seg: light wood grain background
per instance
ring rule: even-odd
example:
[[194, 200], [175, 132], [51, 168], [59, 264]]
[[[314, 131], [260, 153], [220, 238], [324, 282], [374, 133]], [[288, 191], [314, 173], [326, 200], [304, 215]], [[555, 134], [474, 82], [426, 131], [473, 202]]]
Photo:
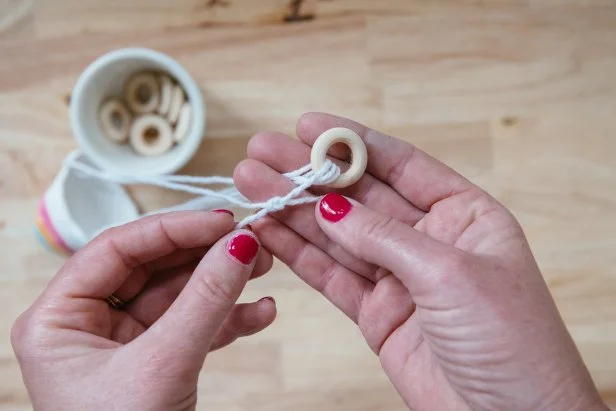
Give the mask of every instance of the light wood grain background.
[[[185, 172], [202, 174], [229, 173], [244, 156], [247, 139], [258, 130], [277, 130], [292, 134], [297, 117], [305, 111], [325, 111], [347, 116], [411, 141], [472, 179], [508, 206], [522, 222], [561, 311], [607, 403], [616, 408], [616, 61], [616, 0], [412, 0], [331, 0], [295, 2], [283, 0], [0, 0], [0, 304], [0, 411], [31, 409], [8, 338], [13, 319], [34, 299], [64, 260], [39, 248], [32, 229], [36, 203], [59, 169], [64, 156], [75, 147], [67, 116], [67, 98], [80, 72], [98, 55], [122, 46], [145, 46], [167, 52], [180, 61], [201, 83], [209, 106], [206, 142]], [[209, 358], [203, 377], [199, 410], [286, 410], [401, 410], [405, 409], [354, 326], [282, 266], [277, 264], [271, 275], [252, 283], [243, 298], [247, 300], [270, 294], [277, 298], [280, 314], [274, 326], [255, 338], [243, 340]], [[179, 202], [179, 196], [141, 187], [133, 192], [145, 209]]]

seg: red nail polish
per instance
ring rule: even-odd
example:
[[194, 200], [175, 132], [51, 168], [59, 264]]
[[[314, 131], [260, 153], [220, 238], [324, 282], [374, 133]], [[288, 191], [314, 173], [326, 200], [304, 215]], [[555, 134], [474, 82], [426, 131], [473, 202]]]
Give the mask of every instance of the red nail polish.
[[238, 234], [229, 241], [227, 248], [229, 254], [243, 264], [247, 265], [251, 263], [256, 256], [259, 249], [259, 244], [252, 236], [245, 234]]
[[323, 197], [320, 203], [319, 208], [320, 212], [324, 219], [331, 222], [337, 222], [344, 218], [352, 208], [352, 204], [344, 197], [342, 195], [335, 193], [329, 193]]
[[261, 298], [258, 302], [265, 301], [270, 301], [274, 303], [275, 303], [275, 301], [273, 297], [268, 296], [268, 297]]
[[213, 210], [213, 212], [220, 213], [225, 213], [231, 215], [233, 218], [234, 214], [232, 211], [225, 209], [215, 209], [217, 210]]

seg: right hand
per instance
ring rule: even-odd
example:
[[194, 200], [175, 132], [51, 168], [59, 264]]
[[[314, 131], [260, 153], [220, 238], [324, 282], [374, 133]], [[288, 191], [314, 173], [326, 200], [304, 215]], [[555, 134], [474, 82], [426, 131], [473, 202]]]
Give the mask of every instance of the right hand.
[[[277, 133], [258, 134], [249, 143], [249, 158], [237, 167], [234, 178], [240, 191], [251, 200], [261, 200], [288, 192], [292, 185], [282, 174], [309, 163], [310, 147], [321, 133], [332, 127], [348, 127], [360, 135], [366, 144], [369, 157], [367, 172], [358, 183], [342, 191], [351, 201], [334, 192], [325, 196], [317, 206], [290, 207], [253, 225], [264, 246], [357, 323], [371, 349], [379, 356], [384, 370], [412, 410], [605, 410], [591, 378], [561, 318], [531, 252], [520, 225], [510, 213], [492, 197], [449, 168], [404, 141], [389, 137], [349, 120], [323, 114], [303, 115], [297, 127], [300, 142]], [[330, 150], [338, 161], [346, 158], [343, 151]], [[332, 191], [319, 189], [314, 192], [321, 195]]]

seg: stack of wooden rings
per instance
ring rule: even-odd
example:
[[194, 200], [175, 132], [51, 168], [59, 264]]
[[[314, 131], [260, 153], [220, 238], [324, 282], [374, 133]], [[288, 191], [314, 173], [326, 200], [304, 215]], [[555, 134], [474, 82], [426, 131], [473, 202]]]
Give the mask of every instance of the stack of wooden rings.
[[125, 84], [122, 98], [113, 97], [104, 101], [99, 110], [99, 119], [101, 130], [108, 139], [119, 144], [129, 143], [136, 153], [145, 156], [155, 156], [163, 154], [173, 148], [175, 144], [181, 143], [188, 133], [191, 117], [191, 104], [186, 100], [184, 89], [166, 74], [147, 72], [140, 72], [131, 77]]

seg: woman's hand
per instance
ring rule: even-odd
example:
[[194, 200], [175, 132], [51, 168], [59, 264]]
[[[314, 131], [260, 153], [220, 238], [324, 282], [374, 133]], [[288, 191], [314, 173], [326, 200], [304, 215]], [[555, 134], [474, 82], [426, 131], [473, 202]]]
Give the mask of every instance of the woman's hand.
[[[235, 304], [247, 281], [268, 272], [273, 262], [269, 252], [261, 250], [254, 234], [245, 230], [231, 232], [235, 224], [232, 217], [226, 213], [186, 212], [149, 217], [105, 232], [73, 256], [54, 278], [39, 298], [16, 322], [12, 331], [12, 340], [35, 410], [192, 410], [196, 406], [198, 376], [208, 352], [227, 345], [237, 338], [261, 331], [274, 320], [276, 309], [273, 300], [266, 298], [251, 304]], [[128, 304], [121, 310], [111, 308], [105, 299], [112, 294]]]
[[[493, 198], [441, 163], [407, 143], [347, 120], [323, 114], [304, 115], [297, 126], [299, 141], [274, 133], [257, 134], [249, 144], [249, 158], [237, 167], [234, 178], [242, 194], [253, 200], [262, 200], [288, 192], [293, 185], [280, 174], [309, 163], [310, 146], [321, 133], [332, 127], [348, 127], [360, 135], [368, 147], [368, 171], [358, 183], [340, 192], [351, 199], [328, 193], [317, 206], [291, 207], [253, 225], [264, 246], [357, 323], [370, 347], [379, 355], [384, 370], [412, 410], [583, 410], [606, 409], [561, 319], [521, 229], [514, 217]], [[346, 150], [336, 147], [330, 153], [339, 160], [347, 160]], [[326, 190], [315, 190], [317, 194], [325, 194]]]

